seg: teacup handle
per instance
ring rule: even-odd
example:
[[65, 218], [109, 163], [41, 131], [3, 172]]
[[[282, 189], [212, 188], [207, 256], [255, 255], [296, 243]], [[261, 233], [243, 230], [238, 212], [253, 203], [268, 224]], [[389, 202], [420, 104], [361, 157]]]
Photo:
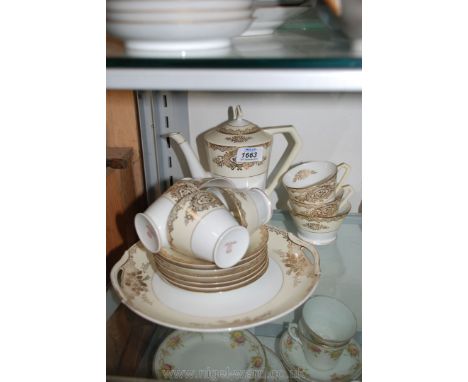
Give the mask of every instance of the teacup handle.
[[339, 205], [339, 209], [347, 203], [349, 199], [353, 194], [354, 192], [353, 188], [349, 185], [345, 185], [342, 187], [343, 191], [343, 196]]
[[347, 176], [349, 171], [351, 167], [347, 163], [343, 162], [337, 165], [337, 172], [343, 169], [343, 172], [341, 177], [339, 181], [337, 182], [336, 191], [338, 191], [342, 188], [342, 184]]
[[297, 324], [294, 323], [290, 323], [288, 326], [288, 332], [292, 339], [297, 342], [302, 346], [303, 346], [303, 344], [297, 334], [298, 328]]

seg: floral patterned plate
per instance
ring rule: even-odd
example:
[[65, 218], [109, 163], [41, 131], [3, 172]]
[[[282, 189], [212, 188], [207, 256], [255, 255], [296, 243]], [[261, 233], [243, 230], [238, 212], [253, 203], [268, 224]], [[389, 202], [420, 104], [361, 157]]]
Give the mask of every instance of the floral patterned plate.
[[290, 381], [288, 373], [283, 364], [276, 354], [272, 350], [266, 346], [264, 346], [264, 349], [266, 356], [267, 361], [265, 367], [265, 382], [288, 382]]
[[317, 286], [320, 274], [319, 257], [316, 248], [283, 230], [266, 225], [269, 232], [268, 245], [269, 266], [265, 274], [253, 283], [232, 291], [213, 293], [193, 292], [174, 287], [161, 279], [155, 270], [154, 257], [139, 243], [132, 246], [113, 267], [110, 275], [113, 286], [124, 303], [137, 314], [153, 322], [176, 329], [203, 332], [217, 332], [244, 329], [260, 325], [274, 320], [292, 311], [301, 305], [310, 297]]
[[352, 380], [360, 375], [362, 365], [361, 356], [361, 350], [357, 342], [352, 340], [343, 353], [337, 364], [333, 369], [325, 371], [317, 370], [311, 367], [305, 358], [303, 351], [300, 345], [291, 339], [287, 331], [282, 336], [280, 340], [280, 354], [282, 359], [289, 371], [291, 376], [296, 380], [300, 381], [315, 382], [347, 382]]
[[156, 352], [153, 362], [153, 370], [156, 377], [160, 379], [168, 379], [198, 381], [218, 380], [231, 381], [261, 381], [265, 370], [266, 356], [262, 346], [256, 337], [247, 331], [238, 331], [219, 333], [203, 333], [180, 331], [175, 331], [164, 340]]

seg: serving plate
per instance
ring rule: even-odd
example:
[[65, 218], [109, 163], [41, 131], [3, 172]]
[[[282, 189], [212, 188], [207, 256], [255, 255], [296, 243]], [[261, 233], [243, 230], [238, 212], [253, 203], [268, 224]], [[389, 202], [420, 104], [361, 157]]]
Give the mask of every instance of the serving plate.
[[311, 296], [318, 284], [320, 275], [319, 254], [314, 247], [283, 230], [270, 226], [266, 226], [269, 233], [268, 244], [269, 266], [264, 275], [254, 282], [244, 287], [227, 292], [213, 293], [192, 292], [177, 288], [161, 279], [156, 270], [153, 256], [139, 242], [132, 246], [113, 267], [110, 275], [112, 284], [125, 305], [134, 312], [150, 321], [172, 328], [191, 331], [206, 332], [215, 332], [244, 329], [260, 325], [276, 319], [292, 311], [301, 305]]
[[200, 333], [181, 331], [177, 330], [166, 337], [158, 349], [153, 360], [153, 373], [159, 379], [177, 379], [187, 381], [191, 380], [200, 381], [216, 380], [235, 381], [262, 381], [266, 363], [267, 365], [265, 352], [261, 344], [256, 337], [247, 331], [235, 331], [228, 333]]

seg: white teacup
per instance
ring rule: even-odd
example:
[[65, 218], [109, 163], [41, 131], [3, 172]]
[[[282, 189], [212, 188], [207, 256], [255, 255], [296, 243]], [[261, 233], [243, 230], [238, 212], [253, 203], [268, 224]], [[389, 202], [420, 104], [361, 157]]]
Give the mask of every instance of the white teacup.
[[[286, 172], [282, 180], [283, 184], [287, 191], [291, 199], [308, 204], [319, 204], [331, 202], [335, 199], [336, 193], [340, 190], [345, 179], [350, 169], [349, 165], [345, 163], [341, 163], [337, 165], [331, 162], [325, 161], [313, 161], [304, 163], [293, 168]], [[341, 177], [337, 180], [338, 170], [343, 170]]]
[[347, 215], [348, 215], [351, 209], [351, 204], [347, 202], [341, 206], [336, 215], [331, 217], [323, 217], [307, 216], [293, 212], [290, 201], [288, 201], [289, 212], [296, 226], [298, 232], [297, 233], [298, 237], [315, 245], [326, 245], [336, 240], [338, 231]]
[[301, 318], [298, 325], [291, 323], [288, 328], [288, 331], [294, 341], [297, 341], [302, 347], [305, 356], [309, 364], [313, 367], [319, 370], [329, 370], [335, 367], [343, 351], [355, 335], [357, 328], [357, 321], [351, 310], [342, 302], [334, 298], [326, 296], [315, 296], [308, 300], [304, 305]]
[[183, 198], [172, 207], [167, 223], [168, 240], [172, 248], [186, 255], [192, 255], [214, 263], [221, 268], [228, 268], [239, 262], [245, 254], [249, 245], [250, 239], [249, 233], [245, 227], [241, 227], [217, 196], [206, 190], [200, 190]]
[[142, 213], [136, 215], [134, 220], [135, 228], [140, 239], [144, 246], [151, 252], [155, 253], [159, 252], [161, 248], [169, 246], [167, 234], [167, 220], [172, 209], [177, 202], [185, 196], [198, 191], [198, 187], [190, 181], [182, 180], [176, 183], [172, 186], [154, 202]]
[[244, 189], [240, 189], [221, 187], [211, 187], [206, 189], [218, 197], [231, 212], [241, 226], [248, 228], [249, 233], [253, 233], [259, 228], [270, 220], [272, 216], [272, 205], [270, 200], [264, 191], [258, 188]]
[[169, 245], [167, 234], [167, 222], [170, 212], [176, 203], [185, 196], [193, 193], [205, 187], [218, 186], [228, 187], [232, 186], [232, 182], [226, 179], [220, 178], [192, 179], [188, 177], [178, 181], [167, 190], [142, 213], [138, 213], [135, 217], [134, 222], [136, 230], [141, 242], [151, 252], [155, 253], [159, 252], [162, 247], [168, 247]]
[[314, 205], [310, 204], [303, 203], [292, 199], [289, 200], [291, 208], [294, 212], [305, 216], [318, 217], [331, 217], [336, 216], [341, 207], [345, 205], [354, 192], [353, 188], [349, 185], [344, 185], [336, 194], [335, 199], [330, 202], [321, 204]]

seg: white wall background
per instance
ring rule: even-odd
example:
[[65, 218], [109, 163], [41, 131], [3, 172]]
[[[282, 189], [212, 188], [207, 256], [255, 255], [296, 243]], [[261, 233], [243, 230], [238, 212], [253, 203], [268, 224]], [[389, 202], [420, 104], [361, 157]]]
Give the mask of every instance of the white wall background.
[[[351, 184], [355, 191], [350, 200], [352, 204], [352, 211], [357, 212], [362, 200], [361, 119], [361, 93], [331, 93], [228, 93], [190, 92], [188, 100], [189, 106], [190, 134], [191, 146], [196, 148], [196, 138], [206, 130], [213, 127], [228, 118], [227, 111], [229, 106], [241, 105], [245, 118], [263, 127], [267, 126], [293, 124], [303, 140], [302, 149], [293, 164], [313, 160], [329, 160], [336, 163], [347, 162], [351, 167], [351, 171], [345, 183]], [[270, 165], [270, 172], [274, 167], [286, 149], [286, 140], [281, 136], [275, 136]], [[285, 204], [286, 198], [284, 188], [279, 184], [272, 196], [272, 200], [276, 208], [286, 209]]]

